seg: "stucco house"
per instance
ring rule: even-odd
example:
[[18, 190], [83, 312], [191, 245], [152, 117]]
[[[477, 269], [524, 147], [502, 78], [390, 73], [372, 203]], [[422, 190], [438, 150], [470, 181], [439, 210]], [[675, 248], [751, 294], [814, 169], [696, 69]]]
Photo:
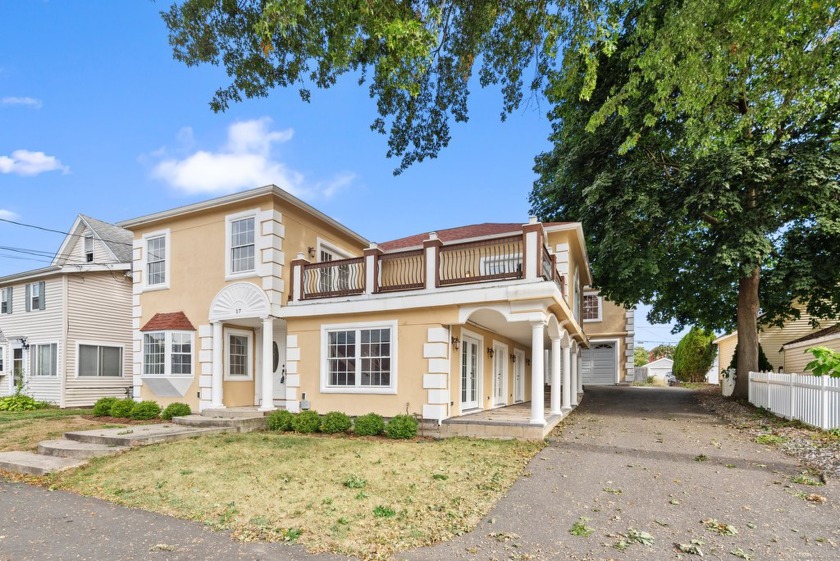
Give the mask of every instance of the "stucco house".
[[588, 287], [583, 290], [582, 315], [585, 332], [590, 341], [589, 348], [582, 350], [582, 373], [583, 385], [607, 385], [634, 380], [634, 309], [623, 307], [601, 296], [597, 291]]
[[583, 287], [591, 283], [582, 229], [579, 223], [507, 223], [481, 224], [425, 233], [376, 245], [276, 186], [267, 186], [125, 221], [119, 224], [134, 233], [134, 398], [185, 402], [205, 413], [231, 408], [340, 410], [352, 415], [375, 412], [388, 416], [409, 412], [437, 424], [521, 403], [521, 424], [543, 431], [577, 403], [581, 389], [580, 356], [587, 343], [582, 321]]
[[37, 399], [65, 407], [89, 406], [102, 396], [126, 397], [132, 383], [131, 367], [132, 361], [131, 306], [132, 291], [131, 264], [132, 234], [125, 229], [79, 214], [49, 266], [0, 278], [0, 328], [4, 336], [0, 339], [0, 396], [11, 395], [21, 383], [26, 393]]

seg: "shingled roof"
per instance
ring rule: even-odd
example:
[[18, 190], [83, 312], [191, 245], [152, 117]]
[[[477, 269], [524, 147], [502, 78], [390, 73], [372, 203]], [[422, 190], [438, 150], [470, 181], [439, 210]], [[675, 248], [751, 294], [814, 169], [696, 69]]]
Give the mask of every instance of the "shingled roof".
[[835, 334], [840, 333], [840, 323], [833, 325], [828, 327], [809, 334], [791, 341], [785, 344], [785, 346], [804, 342], [817, 339], [831, 335]]
[[79, 215], [82, 219], [93, 231], [96, 237], [104, 243], [117, 259], [120, 263], [130, 263], [133, 258], [133, 236], [132, 232], [109, 223], [84, 215]]
[[[516, 232], [521, 232], [523, 223], [483, 223], [438, 230], [434, 230], [441, 241], [448, 242]], [[423, 241], [428, 239], [429, 232], [422, 233], [377, 244], [383, 251], [390, 251], [421, 246]], [[560, 222], [543, 223], [546, 226], [565, 224]]]
[[170, 313], [156, 313], [139, 331], [166, 331], [170, 330], [181, 331], [195, 331], [194, 327], [184, 313], [179, 311]]

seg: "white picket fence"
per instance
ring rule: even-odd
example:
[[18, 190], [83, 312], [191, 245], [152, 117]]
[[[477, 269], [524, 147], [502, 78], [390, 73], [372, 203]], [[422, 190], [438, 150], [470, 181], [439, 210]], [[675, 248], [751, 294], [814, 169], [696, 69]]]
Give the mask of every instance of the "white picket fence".
[[753, 405], [765, 408], [782, 417], [798, 420], [810, 425], [827, 430], [840, 427], [840, 378], [786, 373], [760, 372], [749, 372], [749, 400]]

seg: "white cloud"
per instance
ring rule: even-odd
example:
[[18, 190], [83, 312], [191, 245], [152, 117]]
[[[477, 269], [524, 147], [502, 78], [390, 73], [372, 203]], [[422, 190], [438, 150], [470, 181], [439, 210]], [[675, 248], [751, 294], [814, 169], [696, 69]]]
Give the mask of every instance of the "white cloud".
[[4, 209], [0, 209], [0, 219], [7, 220], [15, 220], [20, 217], [19, 216], [19, 215], [11, 211]]
[[[152, 157], [164, 157], [153, 168], [152, 175], [186, 194], [222, 194], [269, 184], [274, 184], [297, 196], [308, 198], [320, 196], [330, 198], [339, 190], [348, 186], [356, 177], [351, 173], [342, 173], [330, 181], [309, 186], [304, 175], [272, 156], [272, 149], [275, 144], [289, 142], [293, 136], [293, 129], [271, 130], [271, 118], [264, 117], [259, 119], [236, 122], [228, 127], [226, 143], [216, 151], [201, 150], [193, 151], [182, 158], [166, 157], [166, 148], [155, 151]], [[191, 149], [195, 142], [192, 128], [184, 127], [178, 132], [177, 140], [182, 149]]]
[[13, 151], [10, 157], [8, 156], [0, 155], [0, 173], [7, 174], [13, 173], [18, 175], [27, 176], [34, 176], [44, 172], [55, 171], [60, 171], [64, 173], [69, 173], [69, 168], [61, 163], [56, 157], [47, 155], [43, 152], [34, 152], [22, 149]]
[[36, 109], [41, 108], [43, 104], [42, 100], [30, 97], [4, 97], [0, 99], [0, 105], [19, 105], [28, 106]]

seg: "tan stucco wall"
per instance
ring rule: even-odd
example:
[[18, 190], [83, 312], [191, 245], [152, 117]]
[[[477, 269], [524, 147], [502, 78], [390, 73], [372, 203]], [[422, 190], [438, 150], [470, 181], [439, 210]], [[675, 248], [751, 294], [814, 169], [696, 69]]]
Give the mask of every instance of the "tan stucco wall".
[[[627, 343], [626, 338], [628, 334], [627, 325], [627, 309], [601, 297], [601, 320], [584, 320], [583, 325], [585, 333], [590, 339], [590, 346], [596, 341], [618, 340], [618, 346], [618, 381], [625, 381], [627, 373], [626, 359]], [[597, 291], [585, 290], [584, 294], [597, 294]]]

